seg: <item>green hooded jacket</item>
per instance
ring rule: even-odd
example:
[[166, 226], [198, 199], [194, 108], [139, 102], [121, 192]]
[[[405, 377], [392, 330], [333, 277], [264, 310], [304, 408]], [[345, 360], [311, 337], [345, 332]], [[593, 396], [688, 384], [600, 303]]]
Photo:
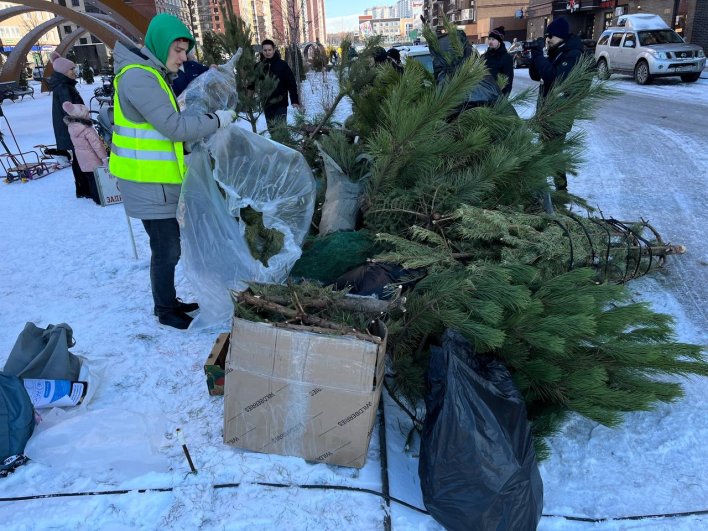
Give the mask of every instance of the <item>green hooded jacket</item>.
[[187, 39], [190, 43], [188, 52], [195, 46], [195, 40], [188, 29], [180, 19], [172, 15], [166, 13], [162, 13], [155, 16], [150, 23], [145, 38], [145, 45], [162, 64], [166, 64], [170, 47], [173, 42], [178, 39]]

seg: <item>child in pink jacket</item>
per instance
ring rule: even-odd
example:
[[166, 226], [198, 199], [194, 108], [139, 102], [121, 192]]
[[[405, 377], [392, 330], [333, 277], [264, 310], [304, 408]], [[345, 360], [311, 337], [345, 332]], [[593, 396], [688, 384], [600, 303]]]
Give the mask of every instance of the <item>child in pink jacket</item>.
[[62, 107], [67, 114], [64, 120], [68, 127], [69, 134], [74, 147], [74, 153], [81, 171], [85, 174], [88, 181], [91, 198], [100, 205], [100, 199], [93, 171], [100, 166], [104, 165], [107, 158], [107, 153], [104, 145], [93, 126], [88, 108], [84, 105], [64, 102]]
[[84, 105], [64, 102], [62, 107], [68, 115], [64, 120], [68, 127], [69, 134], [75, 149], [76, 156], [80, 167], [83, 172], [92, 172], [97, 168], [102, 165], [107, 157], [106, 149], [93, 126], [88, 108]]

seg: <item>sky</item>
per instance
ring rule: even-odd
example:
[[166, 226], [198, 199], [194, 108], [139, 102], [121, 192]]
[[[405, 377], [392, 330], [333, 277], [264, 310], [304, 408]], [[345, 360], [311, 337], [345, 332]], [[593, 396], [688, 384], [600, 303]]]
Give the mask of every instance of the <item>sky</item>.
[[349, 15], [362, 15], [365, 8], [384, 5], [393, 5], [394, 1], [380, 0], [325, 0], [325, 9], [327, 19], [332, 18], [341, 17]]

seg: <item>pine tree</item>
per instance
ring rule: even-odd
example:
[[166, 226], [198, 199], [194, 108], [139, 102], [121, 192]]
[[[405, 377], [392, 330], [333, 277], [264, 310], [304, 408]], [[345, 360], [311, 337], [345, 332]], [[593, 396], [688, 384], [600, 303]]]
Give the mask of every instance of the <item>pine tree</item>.
[[82, 77], [85, 83], [89, 85], [94, 83], [94, 74], [92, 69], [87, 59], [82, 64]]
[[[583, 62], [551, 92], [544, 105], [545, 111], [527, 122], [511, 112], [509, 99], [503, 98], [494, 105], [457, 112], [469, 92], [486, 74], [484, 62], [473, 54], [444, 84], [437, 85], [419, 63], [411, 62], [399, 78], [358, 58], [339, 74], [340, 93], [352, 96], [354, 114], [346, 126], [363, 139], [362, 152], [345, 150], [340, 141], [321, 143], [328, 154], [346, 161], [356, 152], [369, 158], [364, 225], [386, 249], [375, 257], [425, 274], [407, 295], [406, 313], [392, 312], [387, 323], [397, 392], [414, 402], [421, 397], [428, 349], [447, 327], [457, 330], [472, 342], [477, 352], [495, 356], [508, 366], [526, 400], [541, 456], [546, 453], [542, 438], [554, 432], [568, 412], [575, 412], [612, 427], [620, 422], [623, 412], [651, 409], [656, 402], [676, 400], [681, 394], [680, 384], [656, 376], [697, 374], [708, 375], [708, 365], [702, 360], [700, 347], [674, 341], [671, 318], [654, 312], [645, 304], [632, 302], [626, 287], [606, 280], [625, 280], [652, 268], [646, 248], [654, 244], [639, 229], [609, 220], [582, 221], [560, 204], [557, 217], [545, 216], [538, 197], [549, 191], [548, 177], [564, 169], [575, 169], [581, 161], [582, 134], [551, 143], [545, 140], [577, 119], [587, 118], [594, 105], [613, 94], [604, 84], [594, 82], [590, 62]], [[355, 68], [366, 68], [372, 75], [349, 77]], [[529, 101], [532, 96], [528, 91], [511, 101]], [[616, 246], [616, 233], [625, 239]], [[428, 43], [435, 48], [434, 34]]]
[[23, 67], [20, 71], [20, 75], [18, 83], [19, 87], [24, 89], [28, 87], [28, 82], [29, 76], [27, 72], [27, 68]]
[[245, 21], [235, 14], [231, 3], [227, 2], [221, 5], [221, 11], [224, 22], [224, 35], [215, 35], [220, 45], [212, 47], [216, 51], [220, 50], [228, 57], [233, 56], [239, 48], [244, 50], [237, 64], [238, 105], [236, 110], [242, 118], [250, 123], [253, 132], [257, 133], [257, 121], [264, 112], [265, 107], [277, 85], [277, 80], [263, 71], [257, 60], [252, 48], [253, 37], [250, 27]]

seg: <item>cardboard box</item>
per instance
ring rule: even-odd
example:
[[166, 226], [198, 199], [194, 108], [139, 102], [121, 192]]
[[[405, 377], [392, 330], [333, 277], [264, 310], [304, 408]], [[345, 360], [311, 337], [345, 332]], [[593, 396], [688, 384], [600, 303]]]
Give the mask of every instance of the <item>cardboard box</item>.
[[232, 340], [226, 363], [224, 424], [224, 443], [253, 451], [303, 457], [308, 460], [358, 468], [364, 465], [375, 420], [383, 382], [387, 332], [384, 325], [376, 321], [372, 333], [383, 339], [381, 344], [348, 336], [327, 335], [278, 327], [268, 323], [259, 323], [233, 318]]
[[204, 370], [207, 381], [208, 393], [213, 396], [224, 394], [224, 387], [225, 365], [227, 355], [230, 342], [230, 337], [229, 333], [221, 333], [218, 337], [204, 366]]

